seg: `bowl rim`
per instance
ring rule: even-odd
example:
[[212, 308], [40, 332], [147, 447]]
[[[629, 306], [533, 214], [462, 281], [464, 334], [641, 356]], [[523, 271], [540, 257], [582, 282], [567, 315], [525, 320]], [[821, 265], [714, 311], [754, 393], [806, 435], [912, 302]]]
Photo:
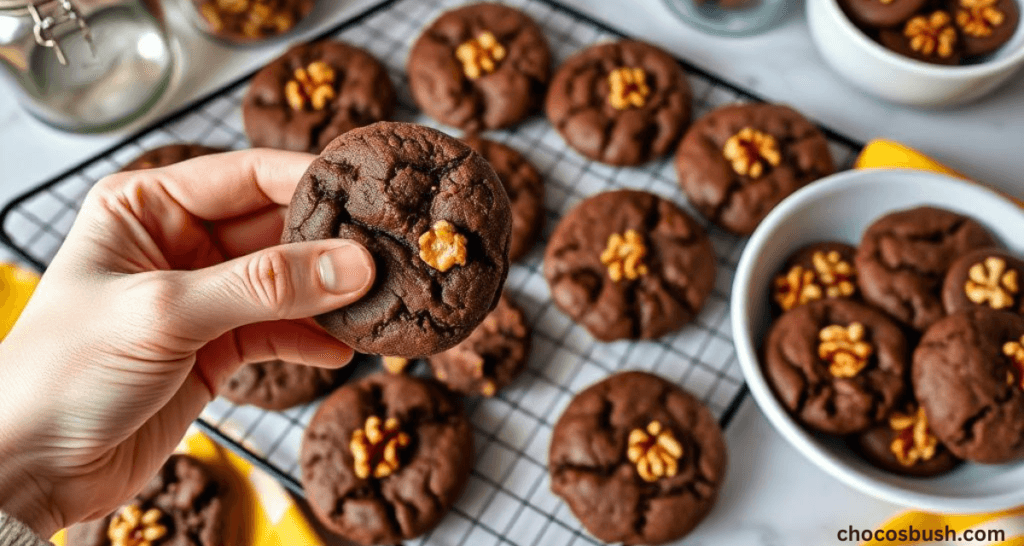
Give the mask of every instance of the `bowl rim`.
[[[920, 75], [953, 79], [987, 76], [1001, 72], [1024, 62], [1024, 42], [1016, 50], [1004, 57], [990, 60], [977, 64], [950, 66], [938, 65], [906, 57], [890, 50], [872, 40], [852, 22], [839, 5], [839, 0], [812, 0], [811, 4], [821, 4], [827, 7], [829, 15], [838, 21], [839, 26], [870, 54], [879, 60], [893, 64], [900, 68]], [[1024, 27], [1024, 6], [1017, 0], [1022, 16], [1018, 26]], [[1017, 32], [1024, 32], [1024, 28], [1018, 28]]]
[[958, 178], [935, 172], [893, 168], [881, 169], [849, 170], [834, 174], [795, 192], [772, 210], [760, 224], [747, 242], [736, 268], [730, 301], [731, 325], [737, 358], [747, 386], [757, 405], [775, 429], [805, 458], [834, 478], [854, 489], [879, 499], [912, 508], [943, 513], [975, 513], [996, 511], [1024, 504], [1024, 490], [979, 497], [952, 497], [910, 490], [888, 483], [852, 466], [831, 454], [807, 431], [797, 424], [776, 398], [761, 369], [757, 347], [747, 320], [750, 315], [748, 296], [755, 282], [764, 282], [754, 279], [754, 268], [761, 254], [771, 247], [770, 240], [776, 229], [809, 201], [821, 196], [854, 186], [871, 184], [880, 177], [927, 177], [940, 193], [943, 186], [975, 191], [980, 196], [1001, 201], [1019, 210], [1019, 206], [1005, 195], [995, 190]]

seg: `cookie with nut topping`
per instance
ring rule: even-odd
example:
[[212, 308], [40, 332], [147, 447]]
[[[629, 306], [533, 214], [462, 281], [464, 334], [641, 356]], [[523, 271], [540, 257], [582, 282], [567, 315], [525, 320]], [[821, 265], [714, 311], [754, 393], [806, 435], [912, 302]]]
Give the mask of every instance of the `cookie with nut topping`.
[[949, 314], [976, 307], [985, 307], [1024, 314], [1024, 261], [1002, 249], [993, 247], [974, 250], [964, 254], [954, 261], [946, 274], [942, 290], [942, 299], [945, 310]]
[[963, 43], [964, 55], [971, 57], [983, 56], [993, 53], [1010, 41], [1014, 35], [1020, 22], [1020, 7], [1016, 0], [949, 0], [952, 5], [950, 9], [954, 22], [960, 33]]
[[882, 312], [857, 302], [839, 299], [821, 299], [795, 308], [779, 317], [772, 325], [765, 340], [763, 366], [767, 380], [780, 403], [800, 422], [813, 430], [833, 434], [848, 434], [862, 432], [885, 419], [907, 392], [905, 377], [910, 358], [908, 344], [900, 327]]
[[525, 119], [539, 109], [550, 77], [551, 55], [547, 41], [539, 26], [526, 14], [514, 8], [495, 3], [477, 3], [446, 11], [425, 29], [413, 46], [409, 54], [407, 68], [411, 93], [418, 106], [428, 115], [440, 122], [472, 133], [511, 126]]
[[328, 529], [351, 541], [364, 545], [401, 543], [421, 535], [436, 526], [461, 495], [473, 465], [473, 433], [468, 419], [458, 401], [438, 383], [409, 376], [379, 373], [341, 387], [325, 400], [310, 422], [303, 439], [300, 461], [303, 486], [313, 512]]
[[949, 452], [932, 431], [924, 410], [914, 402], [900, 409], [895, 410], [884, 421], [865, 432], [850, 439], [851, 447], [873, 465], [894, 474], [917, 477], [931, 477], [944, 474], [959, 466], [960, 460]]
[[509, 267], [511, 213], [508, 197], [496, 173], [481, 156], [462, 142], [433, 129], [406, 123], [383, 122], [350, 131], [332, 142], [312, 163], [298, 185], [285, 220], [283, 243], [332, 238], [352, 239], [365, 246], [376, 261], [376, 282], [361, 300], [344, 308], [318, 316], [316, 321], [334, 336], [362, 353], [404, 357], [425, 356], [447, 350], [467, 338], [497, 304]]
[[954, 17], [949, 11], [941, 10], [927, 10], [912, 17], [899, 27], [883, 29], [878, 33], [878, 41], [887, 48], [903, 56], [928, 63], [944, 65], [959, 65], [963, 58], [963, 39], [955, 24]]
[[992, 464], [1014, 461], [1024, 458], [1024, 317], [1014, 313], [979, 307], [953, 314], [933, 324], [924, 334], [913, 356], [912, 377], [914, 392], [936, 436], [954, 455], [969, 461]]
[[225, 543], [223, 524], [224, 507], [222, 501], [223, 490], [221, 484], [212, 477], [202, 462], [188, 455], [172, 455], [160, 470], [134, 499], [107, 517], [71, 526], [68, 530], [67, 544], [78, 546], [137, 546], [167, 544], [186, 546], [219, 546]]
[[716, 263], [711, 243], [702, 226], [672, 202], [647, 192], [632, 190], [621, 190], [601, 193], [585, 200], [564, 216], [552, 235], [545, 252], [544, 273], [556, 305], [597, 339], [604, 341], [620, 339], [654, 339], [679, 328], [697, 317], [715, 284]]
[[250, 43], [273, 38], [289, 32], [313, 10], [314, 0], [192, 0], [200, 17], [201, 28], [213, 36], [235, 42]]
[[786, 261], [784, 266], [774, 277], [771, 290], [772, 306], [776, 313], [782, 313], [800, 305], [826, 298], [857, 298], [855, 259], [856, 250], [853, 246], [839, 242], [816, 242], [805, 246], [794, 252]]
[[334, 39], [296, 45], [267, 65], [254, 76], [243, 102], [242, 109], [245, 131], [253, 146], [314, 153], [318, 153], [336, 137], [352, 129], [388, 119], [393, 115], [397, 102], [396, 93], [385, 67], [369, 53], [356, 47]]
[[643, 372], [621, 372], [589, 387], [573, 398], [553, 428], [548, 464], [552, 491], [563, 499], [588, 531], [603, 542], [628, 544], [661, 544], [676, 540], [688, 534], [704, 519], [714, 506], [727, 466], [727, 449], [721, 431], [713, 415], [699, 400], [677, 386], [656, 375]]
[[835, 169], [827, 141], [821, 131], [796, 111], [786, 106], [767, 104], [743, 104], [720, 107], [694, 123], [680, 144], [676, 153], [675, 164], [679, 183], [697, 209], [712, 222], [733, 233], [741, 235], [750, 234], [771, 209], [796, 190], [818, 179], [833, 173]]
[[584, 156], [603, 163], [621, 166], [638, 165], [669, 153], [675, 146], [690, 123], [692, 108], [691, 90], [685, 73], [677, 61], [665, 51], [640, 41], [624, 40], [595, 45], [573, 55], [563, 63], [554, 76], [546, 100], [547, 117], [569, 145]]

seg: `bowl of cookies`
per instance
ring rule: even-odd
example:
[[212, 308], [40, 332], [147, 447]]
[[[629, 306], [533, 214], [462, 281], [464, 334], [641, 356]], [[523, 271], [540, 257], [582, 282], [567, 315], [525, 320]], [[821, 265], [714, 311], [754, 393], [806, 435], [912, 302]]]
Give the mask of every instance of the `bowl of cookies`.
[[886, 2], [875, 0], [818, 0], [807, 4], [808, 22], [813, 39], [825, 60], [842, 76], [866, 92], [889, 101], [913, 106], [936, 108], [966, 103], [978, 99], [1009, 79], [1024, 63], [1024, 25], [1020, 25], [1022, 0], [893, 0]]
[[732, 295], [732, 325], [739, 362], [753, 397], [774, 427], [811, 462], [846, 484], [872, 496], [914, 508], [942, 512], [971, 513], [1003, 509], [1024, 504], [1024, 386], [1024, 260], [1024, 210], [1003, 195], [978, 185], [939, 174], [906, 170], [864, 170], [839, 173], [796, 192], [773, 210], [754, 232], [738, 264]]

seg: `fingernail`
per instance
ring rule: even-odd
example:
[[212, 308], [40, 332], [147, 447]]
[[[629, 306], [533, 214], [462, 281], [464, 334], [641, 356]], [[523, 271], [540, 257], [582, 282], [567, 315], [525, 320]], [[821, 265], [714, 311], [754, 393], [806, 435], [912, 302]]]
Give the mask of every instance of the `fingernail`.
[[360, 292], [367, 288], [373, 277], [374, 267], [372, 258], [362, 246], [354, 243], [346, 243], [341, 246], [321, 254], [318, 260], [318, 267], [321, 280], [325, 289], [329, 292], [341, 295]]

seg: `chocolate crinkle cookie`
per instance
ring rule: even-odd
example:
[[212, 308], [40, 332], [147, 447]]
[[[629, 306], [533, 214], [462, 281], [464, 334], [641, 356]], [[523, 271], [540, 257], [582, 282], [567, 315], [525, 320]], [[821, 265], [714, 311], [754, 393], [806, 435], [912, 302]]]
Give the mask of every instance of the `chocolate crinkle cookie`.
[[711, 412], [698, 400], [672, 383], [652, 374], [640, 372], [626, 372], [616, 374], [584, 390], [572, 400], [553, 429], [549, 458], [552, 491], [565, 501], [589, 532], [605, 543], [660, 544], [679, 539], [693, 530], [712, 509], [725, 474], [727, 453], [721, 431]]
[[156, 168], [167, 166], [197, 157], [229, 151], [226, 149], [196, 144], [178, 143], [163, 146], [146, 151], [124, 166], [121, 170], [122, 172]]
[[332, 142], [313, 163], [300, 181], [287, 214], [282, 240], [287, 243], [332, 238], [351, 239], [365, 246], [376, 262], [376, 281], [365, 296], [350, 306], [318, 316], [316, 321], [332, 335], [362, 353], [404, 357], [418, 357], [442, 352], [467, 338], [497, 304], [508, 270], [511, 221], [510, 203], [498, 177], [488, 163], [464, 143], [435, 130], [413, 124], [384, 122], [350, 131]]
[[272, 410], [283, 410], [298, 405], [310, 402], [329, 391], [346, 372], [342, 369], [330, 369], [285, 362], [279, 360], [244, 365], [222, 385], [219, 394], [235, 404], [245, 404]]
[[357, 382], [346, 384], [325, 400], [307, 428], [301, 451], [301, 463], [303, 485], [313, 512], [328, 529], [347, 539], [363, 545], [392, 544], [415, 538], [437, 525], [462, 493], [473, 465], [473, 435], [468, 419], [457, 401], [439, 384], [403, 375], [377, 374]]

